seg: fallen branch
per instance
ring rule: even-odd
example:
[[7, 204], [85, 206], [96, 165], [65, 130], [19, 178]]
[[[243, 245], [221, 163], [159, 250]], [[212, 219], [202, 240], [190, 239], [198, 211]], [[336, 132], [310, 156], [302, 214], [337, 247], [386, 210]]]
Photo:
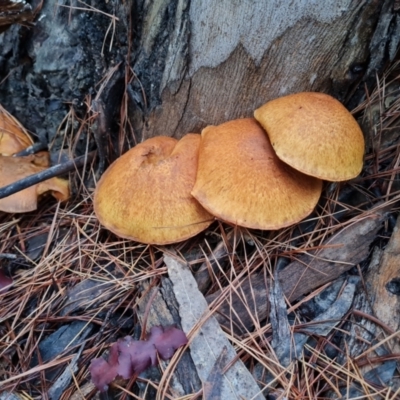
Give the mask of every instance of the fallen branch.
[[35, 143], [23, 150], [13, 155], [13, 157], [19, 157], [31, 155], [43, 150], [47, 150], [47, 145], [41, 142], [37, 142]]
[[85, 165], [93, 160], [96, 152], [91, 152], [86, 155], [81, 156], [74, 159], [65, 163], [56, 165], [38, 173], [37, 173], [15, 182], [0, 189], [0, 199], [4, 198], [39, 183], [51, 178], [62, 175], [66, 173], [77, 169]]

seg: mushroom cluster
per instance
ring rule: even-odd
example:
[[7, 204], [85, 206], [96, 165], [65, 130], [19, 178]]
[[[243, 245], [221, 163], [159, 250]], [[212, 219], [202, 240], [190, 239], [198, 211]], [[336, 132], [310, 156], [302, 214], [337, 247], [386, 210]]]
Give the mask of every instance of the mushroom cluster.
[[168, 137], [154, 137], [136, 146], [114, 162], [102, 176], [94, 192], [94, 207], [96, 215], [102, 224], [118, 236], [149, 244], [169, 244], [187, 239], [206, 229], [215, 218], [236, 225], [258, 229], [278, 229], [298, 222], [310, 214], [318, 202], [322, 189], [322, 180], [341, 181], [354, 178], [361, 172], [364, 152], [364, 138], [361, 130], [354, 118], [340, 102], [330, 96], [320, 93], [307, 92], [282, 97], [269, 102], [255, 111], [255, 118], [238, 119], [216, 126], [208, 126], [200, 134], [188, 134], [178, 141]]
[[187, 239], [206, 229], [212, 223], [213, 218], [190, 194], [195, 182], [200, 141], [200, 134], [188, 134], [179, 141], [173, 138], [161, 136], [149, 139], [133, 148], [115, 161], [105, 172], [97, 185], [94, 197], [94, 209], [98, 218], [103, 225], [118, 236], [149, 244], [169, 244]]

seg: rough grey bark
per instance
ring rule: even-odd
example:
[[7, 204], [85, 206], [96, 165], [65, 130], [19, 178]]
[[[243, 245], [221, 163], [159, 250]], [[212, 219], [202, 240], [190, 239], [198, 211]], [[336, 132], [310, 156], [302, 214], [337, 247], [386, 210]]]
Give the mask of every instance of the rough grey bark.
[[[127, 53], [127, 29], [126, 22], [130, 11], [122, 5], [117, 7], [111, 2], [106, 5], [99, 1], [91, 4], [101, 11], [119, 17], [111, 51], [109, 49], [111, 34], [105, 35], [112, 19], [108, 16], [92, 9], [77, 1], [57, 0], [45, 0], [41, 9], [34, 8], [37, 14], [34, 27], [14, 25], [0, 36], [0, 102], [32, 132], [42, 142], [49, 143], [54, 139], [58, 129], [62, 128], [57, 137], [60, 143], [64, 142], [62, 122], [72, 108], [78, 117], [86, 113], [90, 97], [94, 98], [99, 88], [98, 84], [107, 72], [115, 65], [124, 61]], [[122, 73], [116, 75], [104, 92], [103, 98], [109, 109], [109, 113], [114, 114], [120, 102], [122, 90]], [[80, 7], [89, 11], [73, 9], [69, 6]]]
[[[85, 3], [74, 0], [45, 0], [42, 10], [31, 4], [37, 16], [33, 28], [14, 25], [0, 36], [0, 102], [43, 141], [50, 142], [71, 107], [78, 116], [83, 115], [99, 91], [99, 82], [112, 68], [121, 63], [101, 94], [109, 126], [107, 132], [117, 132], [122, 95], [128, 93], [129, 118], [138, 141], [159, 134], [178, 137], [188, 132], [198, 132], [207, 125], [221, 123], [230, 119], [252, 115], [254, 109], [268, 100], [286, 94], [307, 90], [328, 92], [348, 103], [351, 98], [358, 99], [387, 63], [394, 59], [398, 47], [400, 34], [399, 11], [394, 0], [297, 0], [292, 2], [255, 0], [243, 2], [228, 0], [133, 0], [104, 2], [96, 0]], [[126, 81], [126, 59], [133, 71], [132, 80]], [[113, 31], [111, 15], [117, 17]]]

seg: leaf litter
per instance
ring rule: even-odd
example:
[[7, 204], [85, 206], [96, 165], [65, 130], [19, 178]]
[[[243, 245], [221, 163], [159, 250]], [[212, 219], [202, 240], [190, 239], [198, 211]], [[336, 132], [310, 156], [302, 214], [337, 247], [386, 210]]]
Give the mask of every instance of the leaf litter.
[[11, 285], [13, 282], [11, 278], [7, 276], [3, 270], [1, 268], [0, 271], [0, 294], [3, 293], [4, 293], [9, 290]]
[[[392, 363], [397, 360], [398, 333], [373, 315], [364, 279], [370, 267], [372, 248], [375, 254], [382, 253], [392, 234], [399, 208], [400, 192], [399, 175], [400, 144], [399, 105], [400, 69], [398, 64], [380, 80], [375, 91], [355, 110], [369, 139], [363, 175], [351, 182], [326, 185], [323, 196], [314, 214], [297, 226], [273, 232], [250, 231], [215, 222], [206, 233], [183, 243], [166, 248], [147, 246], [117, 238], [101, 228], [93, 214], [91, 193], [86, 182], [96, 176], [91, 166], [72, 177], [75, 196], [68, 204], [57, 204], [45, 198], [37, 212], [18, 215], [4, 214], [0, 216], [0, 254], [14, 255], [0, 260], [2, 270], [13, 282], [8, 291], [0, 294], [0, 350], [1, 390], [19, 398], [57, 398], [64, 399], [95, 398], [97, 390], [91, 382], [89, 365], [108, 349], [111, 356], [112, 345], [128, 335], [132, 342], [139, 341], [144, 330], [157, 326], [150, 317], [147, 326], [139, 308], [140, 299], [153, 289], [160, 289], [161, 296], [155, 297], [153, 307], [163, 296], [178, 327], [189, 310], [184, 309], [177, 313], [167, 295], [169, 275], [163, 256], [173, 250], [189, 271], [201, 270], [202, 294], [208, 301], [208, 310], [187, 333], [190, 345], [210, 318], [225, 319], [222, 327], [229, 346], [221, 346], [200, 386], [188, 383], [179, 396], [173, 383], [174, 373], [188, 351], [178, 351], [169, 362], [157, 364], [161, 379], [152, 379], [151, 368], [130, 379], [105, 382], [110, 398], [191, 398], [211, 394], [222, 395], [218, 388], [233, 364], [226, 359], [227, 348], [235, 351], [234, 360], [239, 360], [251, 374], [260, 392], [273, 398], [344, 398], [348, 395], [394, 399], [400, 394], [398, 374]], [[49, 358], [42, 359], [38, 351], [40, 344], [63, 327], [77, 321], [92, 327], [82, 341], [69, 346]], [[372, 220], [376, 222], [370, 242], [357, 242], [359, 256], [349, 265], [340, 257], [347, 242], [331, 243], [334, 237]], [[284, 293], [277, 304], [287, 321], [285, 334], [291, 339], [288, 344], [274, 342], [276, 329], [272, 325], [272, 300], [269, 285], [274, 279], [276, 270], [280, 278], [288, 274], [288, 279], [280, 280]], [[66, 146], [74, 149], [73, 140], [91, 127], [90, 115], [80, 119], [78, 133], [74, 129], [77, 120], [71, 108], [64, 138], [74, 138]], [[325, 250], [330, 252], [328, 266], [340, 269], [323, 282], [317, 280], [328, 273], [316, 272], [315, 265]], [[296, 264], [302, 273], [285, 288], [295, 271]], [[194, 357], [208, 357], [207, 348], [200, 348]], [[280, 361], [285, 351], [291, 355], [289, 363]], [[41, 240], [40, 251], [30, 252], [36, 245], [38, 236]], [[379, 271], [381, 263], [378, 257], [374, 268]], [[314, 284], [300, 287], [303, 279]], [[398, 313], [392, 310], [393, 319], [398, 319]], [[240, 299], [241, 307], [237, 307], [236, 299]], [[85, 289], [84, 281], [92, 282]], [[395, 291], [395, 282], [388, 288]]]
[[108, 360], [101, 358], [96, 358], [91, 361], [90, 370], [92, 381], [99, 390], [103, 392], [107, 390], [110, 383], [118, 376], [124, 379], [128, 379], [138, 375], [150, 366], [156, 366], [158, 362], [158, 356], [165, 360], [171, 358], [176, 350], [187, 343], [187, 339], [184, 333], [180, 330], [174, 327], [169, 327], [153, 326], [146, 340], [134, 340], [131, 336], [127, 336], [119, 340], [111, 346], [109, 353]]
[[225, 399], [239, 399], [246, 396], [253, 399], [264, 399], [254, 379], [241, 360], [237, 360], [236, 352], [214, 317], [208, 315], [208, 308], [206, 300], [198, 289], [193, 275], [183, 262], [166, 255], [164, 259], [168, 269], [168, 273], [174, 287], [174, 292], [180, 307], [181, 322], [185, 332], [191, 339], [190, 344], [191, 354], [199, 376], [202, 381], [207, 381], [221, 355], [223, 350], [227, 353], [225, 363], [227, 367], [218, 382], [220, 389], [220, 398]]

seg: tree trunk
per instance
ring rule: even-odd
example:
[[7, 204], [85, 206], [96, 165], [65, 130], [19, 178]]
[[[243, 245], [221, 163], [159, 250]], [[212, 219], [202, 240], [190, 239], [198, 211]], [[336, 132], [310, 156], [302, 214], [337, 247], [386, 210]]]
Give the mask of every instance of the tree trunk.
[[[138, 142], [155, 135], [179, 136], [189, 132], [200, 132], [205, 126], [252, 115], [255, 108], [275, 97], [301, 91], [322, 91], [332, 94], [351, 107], [356, 104], [384, 67], [395, 58], [400, 36], [399, 3], [392, 0], [298, 0], [289, 2], [278, 0], [261, 1], [203, 0], [170, 0], [107, 2], [92, 0], [90, 6], [80, 2], [45, 0], [42, 10], [34, 7], [36, 19], [33, 27], [14, 25], [0, 36], [0, 102], [43, 141], [53, 140], [65, 117], [72, 108], [76, 115], [83, 115], [94, 100], [103, 102], [107, 134], [117, 132], [122, 104], [127, 104], [129, 123]], [[101, 91], [99, 83], [108, 72], [110, 78]]]
[[[168, 48], [166, 52], [160, 43], [149, 38], [159, 38], [165, 29], [164, 20], [142, 27], [143, 42], [138, 60], [133, 64], [139, 78], [143, 69], [143, 61], [150, 57], [154, 62], [148, 73], [155, 78], [151, 81], [158, 96], [151, 96], [147, 99], [149, 106], [145, 113], [144, 137], [163, 134], [179, 136], [191, 131], [198, 132], [208, 124], [218, 124], [228, 120], [252, 115], [254, 109], [269, 100], [284, 95], [301, 91], [321, 91], [330, 93], [346, 102], [354, 92], [364, 92], [364, 83], [375, 79], [375, 73], [381, 69], [387, 61], [394, 58], [399, 36], [398, 16], [393, 15], [393, 1], [305, 1], [284, 2], [280, 0], [243, 2], [227, 0], [217, 1], [190, 1], [180, 0], [175, 10], [175, 22], [168, 35]], [[155, 11], [145, 10], [146, 15], [152, 15]], [[162, 9], [157, 9], [159, 16], [163, 15]]]

